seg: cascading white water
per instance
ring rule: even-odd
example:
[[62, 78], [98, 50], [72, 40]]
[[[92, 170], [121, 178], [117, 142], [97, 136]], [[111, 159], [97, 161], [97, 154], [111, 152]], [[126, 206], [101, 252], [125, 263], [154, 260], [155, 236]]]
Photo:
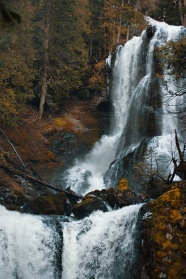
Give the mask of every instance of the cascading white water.
[[[128, 110], [130, 106], [132, 98], [131, 97], [130, 92], [134, 90], [137, 84], [136, 67], [139, 67], [138, 59], [141, 47], [141, 38], [134, 37], [131, 41], [126, 44], [124, 50], [120, 52], [120, 47], [118, 50], [113, 71], [115, 78], [112, 85], [114, 93], [112, 97], [114, 110], [113, 109], [114, 115], [112, 119], [111, 130], [110, 134], [102, 137], [95, 145], [92, 151], [87, 155], [83, 161], [77, 160], [74, 166], [70, 169], [66, 171], [64, 179], [66, 183], [66, 187], [70, 187], [79, 194], [84, 194], [92, 190], [105, 188], [103, 180], [103, 173], [108, 169], [110, 164], [115, 158], [117, 147], [127, 120]], [[121, 64], [121, 60], [126, 62]], [[127, 94], [122, 93], [127, 91]], [[132, 78], [132, 72], [134, 75]]]
[[0, 279], [47, 279], [58, 278], [57, 276], [55, 256], [56, 250], [55, 244], [58, 237], [56, 231], [42, 222], [44, 218], [8, 211], [2, 206], [0, 206]]
[[98, 211], [81, 221], [74, 221], [64, 222], [59, 219], [57, 221], [60, 226], [61, 231], [63, 227], [63, 236], [61, 236], [55, 226], [55, 218], [51, 221], [45, 217], [34, 216], [8, 211], [0, 205], [0, 279], [99, 279], [119, 279], [123, 278], [132, 279], [137, 278], [138, 270], [135, 261], [136, 251], [135, 242], [137, 227], [138, 212], [142, 205], [132, 205], [119, 210], [105, 213]]
[[94, 279], [108, 279], [135, 278], [134, 274], [136, 269], [134, 258], [136, 253], [135, 248], [136, 227], [139, 208], [143, 205], [132, 205], [119, 210], [105, 213], [101, 212], [94, 212], [89, 218], [85, 218], [83, 221], [66, 223], [64, 229], [63, 273], [64, 278], [73, 279], [85, 279], [89, 278]]
[[[176, 159], [176, 150], [174, 136], [174, 131], [177, 130], [178, 134], [180, 131], [178, 115], [170, 113], [171, 111], [175, 111], [176, 107], [179, 102], [183, 102], [183, 97], [170, 97], [169, 92], [177, 92], [178, 88], [183, 85], [181, 80], [169, 75], [169, 70], [163, 68], [163, 79], [159, 80], [160, 85], [160, 89], [162, 100], [162, 119], [161, 136], [154, 136], [150, 142], [147, 149], [147, 154], [151, 149], [154, 152], [160, 173], [166, 178], [173, 168], [172, 157], [174, 155]], [[154, 19], [149, 18], [149, 23], [158, 26], [159, 29], [155, 38], [158, 43], [158, 47], [162, 45], [169, 41], [177, 41], [182, 38], [186, 36], [186, 29], [181, 26], [170, 26], [164, 22], [159, 22], [152, 20]], [[178, 176], [175, 178], [179, 180]], [[169, 109], [166, 108], [169, 107]]]
[[[103, 173], [108, 169], [111, 162], [115, 159], [116, 149], [119, 141], [121, 137], [122, 132], [127, 120], [128, 110], [126, 109], [130, 107], [131, 97], [129, 92], [135, 88], [136, 84], [136, 79], [133, 80], [131, 77], [131, 72], [135, 73], [135, 69], [138, 63], [136, 58], [140, 50], [141, 44], [138, 42], [142, 39], [138, 38], [134, 38], [125, 45], [125, 51], [122, 52], [121, 57], [117, 54], [114, 70], [116, 79], [113, 81], [116, 85], [113, 85], [114, 89], [113, 105], [114, 107], [114, 116], [112, 120], [112, 126], [110, 134], [102, 137], [95, 145], [92, 151], [87, 155], [83, 161], [77, 160], [75, 164], [72, 168], [67, 171], [65, 177], [66, 187], [70, 187], [76, 192], [80, 194], [84, 194], [92, 190], [97, 189], [101, 189], [105, 188], [103, 180]], [[126, 62], [121, 64], [120, 60], [121, 59]], [[123, 94], [126, 89], [128, 94]], [[120, 73], [123, 73], [122, 79]]]
[[[149, 147], [153, 149], [159, 159], [166, 157], [167, 159], [166, 167], [171, 157], [170, 151], [172, 144], [169, 138], [172, 138], [172, 132], [177, 126], [177, 117], [168, 114], [164, 105], [166, 98], [164, 82], [171, 78], [169, 77], [164, 69], [164, 79], [157, 78], [155, 66], [154, 48], [163, 44], [170, 40], [177, 40], [186, 32], [184, 27], [169, 26], [168, 24], [156, 21], [147, 17], [148, 24], [152, 25], [156, 30], [152, 38], [148, 39], [145, 30], [140, 37], [135, 37], [124, 45], [117, 48], [115, 60], [112, 70], [112, 78], [110, 92], [113, 105], [113, 114], [110, 134], [102, 137], [96, 144], [92, 151], [87, 155], [83, 161], [77, 160], [74, 166], [65, 172], [62, 184], [66, 183], [66, 187], [70, 187], [79, 194], [84, 194], [95, 189], [102, 189], [106, 187], [112, 187], [112, 179], [107, 179], [107, 186], [103, 181], [103, 173], [107, 171], [111, 163], [118, 158], [123, 157], [134, 150], [141, 142], [146, 137], [154, 135]], [[110, 171], [110, 177], [114, 177], [117, 172], [117, 166], [113, 165]], [[173, 89], [177, 87], [173, 78], [168, 84], [169, 89]], [[150, 123], [149, 118], [153, 115], [154, 123]], [[171, 105], [175, 105], [177, 99], [172, 99]]]
[[[135, 239], [139, 209], [143, 205], [135, 205], [105, 213], [98, 211], [81, 221], [76, 221], [68, 218], [64, 220], [56, 217], [51, 218], [42, 216], [34, 216], [7, 211], [4, 207], [0, 206], [0, 279], [119, 279], [123, 278], [128, 279], [139, 278], [135, 258], [136, 254]], [[168, 152], [167, 148], [171, 131], [176, 125], [176, 121], [168, 117], [162, 106], [154, 107], [149, 101], [149, 90], [151, 91], [154, 85], [159, 89], [163, 90], [162, 82], [157, 81], [153, 60], [153, 51], [155, 43], [161, 44], [172, 38], [176, 40], [182, 31], [182, 27], [173, 27], [150, 20], [149, 23], [156, 26], [156, 31], [153, 38], [147, 42], [144, 31], [141, 37], [135, 37], [124, 46], [118, 47], [114, 66], [111, 90], [113, 102], [113, 119], [110, 134], [103, 136], [83, 162], [78, 162], [66, 173], [67, 186], [71, 186], [77, 193], [83, 194], [91, 190], [104, 188], [102, 173], [106, 171], [113, 160], [120, 156], [126, 155], [139, 145], [142, 139], [147, 136], [146, 121], [147, 112], [153, 110], [154, 116], [162, 136], [154, 134], [149, 146], [155, 148], [158, 154], [162, 156], [162, 162], [165, 157], [164, 153]], [[112, 172], [116, 175], [116, 169]]]
[[77, 193], [82, 195], [92, 190], [96, 189], [100, 190], [104, 188], [103, 178], [103, 174], [108, 168], [110, 164], [113, 160], [115, 155], [116, 149], [116, 144], [120, 138], [120, 134], [119, 133], [109, 136], [106, 135], [101, 138], [99, 142], [96, 143], [92, 151], [87, 155], [83, 161], [76, 160], [75, 166], [70, 169], [66, 171], [65, 176], [63, 179], [62, 184], [63, 185], [65, 180], [66, 187], [69, 187]]

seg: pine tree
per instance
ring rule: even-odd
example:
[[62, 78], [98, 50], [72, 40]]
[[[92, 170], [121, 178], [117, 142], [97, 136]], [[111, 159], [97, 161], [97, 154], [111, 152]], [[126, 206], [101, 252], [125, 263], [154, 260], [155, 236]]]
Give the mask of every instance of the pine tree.
[[102, 27], [102, 16], [103, 12], [104, 0], [90, 0], [91, 20], [91, 31], [89, 35], [89, 43], [90, 41], [89, 50], [89, 56], [91, 60], [90, 63], [94, 64], [94, 63], [99, 61], [100, 59], [106, 55], [106, 54], [104, 51], [104, 33]]
[[105, 46], [110, 54], [112, 51], [116, 46], [116, 45], [125, 43], [130, 37], [130, 31], [135, 28], [136, 29], [141, 29], [142, 25], [144, 21], [143, 16], [137, 8], [137, 4], [136, 1], [113, 0], [105, 0], [104, 5], [103, 22], [102, 27], [104, 28], [105, 38]]
[[186, 27], [186, 1], [184, 0], [180, 0], [178, 1], [179, 3], [179, 12], [182, 25]]
[[[160, 60], [163, 65], [167, 68], [168, 72], [171, 76], [175, 78], [175, 80], [180, 79], [181, 82], [177, 88], [178, 89], [170, 90], [170, 88], [167, 92], [168, 97], [169, 95], [169, 99], [173, 98], [177, 96], [184, 96], [186, 93], [186, 81], [185, 83], [186, 75], [186, 38], [184, 38], [178, 41], [169, 41], [166, 45], [162, 46], [159, 48], [155, 49], [155, 53]], [[174, 112], [179, 113], [184, 112], [185, 114], [186, 108], [184, 98], [182, 103], [180, 99], [180, 101], [176, 107], [174, 108], [169, 108], [170, 112]]]
[[34, 52], [32, 46], [32, 34], [31, 21], [32, 13], [31, 6], [29, 0], [25, 1], [18, 1], [11, 5], [12, 9], [16, 11], [22, 15], [22, 19], [23, 23], [15, 28], [11, 31], [4, 33], [3, 40], [0, 46], [1, 59], [0, 60], [1, 67], [0, 68], [0, 108], [1, 106], [0, 121], [1, 123], [10, 124], [16, 124], [16, 122], [19, 117], [19, 113], [24, 107], [26, 101], [33, 97], [32, 82], [34, 78], [33, 68]]
[[160, 21], [164, 21], [169, 24], [176, 25], [181, 25], [180, 15], [179, 10], [179, 0], [159, 0], [158, 4], [158, 8], [155, 14], [154, 15], [155, 19], [159, 20]]
[[[55, 107], [60, 106], [63, 102], [64, 98], [73, 92], [78, 90], [82, 84], [87, 71], [88, 59], [88, 49], [85, 40], [89, 32], [89, 27], [88, 16], [81, 16], [83, 7], [87, 8], [88, 2], [84, 0], [81, 3], [77, 2], [82, 5], [79, 6], [75, 0], [64, 1], [56, 0], [46, 0], [41, 2], [38, 8], [35, 27], [36, 33], [34, 40], [37, 53], [37, 58], [36, 65], [38, 72], [37, 78], [38, 80], [37, 93], [41, 94], [39, 116], [42, 117], [44, 104], [46, 102], [51, 107]], [[41, 12], [43, 16], [41, 17]]]

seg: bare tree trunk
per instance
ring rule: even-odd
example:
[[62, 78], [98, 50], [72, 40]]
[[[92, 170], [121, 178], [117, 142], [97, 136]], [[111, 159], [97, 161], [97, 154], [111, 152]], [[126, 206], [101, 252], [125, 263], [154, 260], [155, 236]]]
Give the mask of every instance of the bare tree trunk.
[[46, 53], [44, 61], [45, 64], [43, 68], [42, 78], [41, 91], [40, 103], [39, 108], [39, 118], [41, 119], [43, 115], [45, 100], [46, 100], [47, 88], [47, 62], [48, 62], [46, 57], [47, 55], [47, 53]]
[[[118, 32], [117, 41], [118, 45], [120, 41], [121, 31], [122, 19], [122, 15], [119, 22]], [[122, 0], [121, 5], [121, 7], [123, 7], [124, 3], [124, 0]], [[122, 9], [123, 8], [121, 8], [121, 9]]]
[[184, 146], [183, 151], [181, 150], [177, 134], [176, 129], [175, 131], [175, 139], [176, 147], [178, 152], [179, 158], [179, 162], [174, 158], [172, 158], [172, 160], [174, 164], [174, 173], [172, 174], [176, 174], [181, 178], [185, 180], [186, 178], [186, 162], [184, 160], [184, 154], [186, 147], [185, 143]]
[[49, 17], [50, 19], [51, 0], [49, 0], [47, 4], [47, 13], [46, 18], [47, 21], [45, 27], [45, 36], [43, 45], [44, 47], [44, 57], [43, 61], [44, 63], [41, 80], [41, 93], [39, 109], [39, 116], [40, 120], [43, 116], [44, 106], [46, 100], [47, 88], [48, 69], [49, 59], [48, 50], [49, 52], [49, 38], [50, 22]]
[[180, 164], [184, 164], [184, 161], [183, 152], [182, 152], [180, 147], [178, 138], [176, 130], [175, 131], [175, 141], [179, 156], [180, 162]]
[[130, 33], [130, 26], [128, 24], [127, 28], [126, 39], [126, 41], [129, 41]]
[[179, 9], [180, 17], [182, 25], [186, 27], [186, 0], [179, 0]]

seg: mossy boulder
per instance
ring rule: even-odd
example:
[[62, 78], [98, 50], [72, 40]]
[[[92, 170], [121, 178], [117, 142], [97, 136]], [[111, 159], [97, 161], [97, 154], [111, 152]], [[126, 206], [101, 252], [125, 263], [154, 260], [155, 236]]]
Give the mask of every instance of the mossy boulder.
[[141, 279], [145, 279], [149, 278], [153, 279], [162, 278], [173, 279], [180, 278], [186, 278], [186, 184], [180, 184], [179, 187], [176, 186], [171, 189], [155, 200], [144, 206], [142, 210], [143, 215], [142, 226], [142, 272]]
[[108, 210], [106, 204], [100, 199], [95, 196], [93, 196], [91, 197], [90, 195], [88, 196], [82, 200], [83, 201], [79, 203], [74, 206], [72, 210], [73, 213], [76, 218], [81, 219], [85, 217], [90, 215], [93, 212], [97, 210], [102, 210], [100, 211], [107, 212]]
[[41, 196], [30, 201], [25, 205], [24, 209], [23, 209], [25, 213], [39, 214], [50, 215], [61, 215], [65, 214], [66, 204], [66, 196], [64, 193], [62, 193], [58, 194], [45, 196]]
[[113, 208], [113, 210], [116, 206], [118, 208], [129, 205], [139, 203], [143, 201], [141, 197], [139, 197], [129, 189], [125, 182], [124, 184], [126, 184], [121, 186], [116, 190], [112, 188], [107, 189], [97, 190], [90, 192], [83, 198], [82, 202], [79, 203], [74, 206], [72, 210], [73, 214], [78, 218], [83, 218], [89, 215], [94, 211], [97, 210], [101, 210], [105, 212], [108, 211], [107, 206], [109, 206]]
[[108, 203], [112, 208], [118, 207], [119, 208], [126, 206], [143, 202], [143, 199], [139, 196], [136, 195], [129, 187], [129, 185], [126, 179], [122, 179], [119, 185], [116, 189], [110, 188], [109, 189], [97, 190], [91, 192], [86, 195], [85, 198], [86, 198], [93, 195]]

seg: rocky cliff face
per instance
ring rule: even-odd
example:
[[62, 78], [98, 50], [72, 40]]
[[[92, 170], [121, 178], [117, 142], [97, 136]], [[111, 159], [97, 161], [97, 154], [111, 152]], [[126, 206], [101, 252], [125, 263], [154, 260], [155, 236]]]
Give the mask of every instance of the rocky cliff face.
[[144, 206], [142, 210], [142, 249], [141, 253], [142, 261], [142, 266], [141, 279], [148, 279], [146, 278], [155, 279], [160, 278], [177, 279], [186, 278], [186, 183], [183, 182], [176, 185], [170, 190], [165, 193], [158, 198]]

